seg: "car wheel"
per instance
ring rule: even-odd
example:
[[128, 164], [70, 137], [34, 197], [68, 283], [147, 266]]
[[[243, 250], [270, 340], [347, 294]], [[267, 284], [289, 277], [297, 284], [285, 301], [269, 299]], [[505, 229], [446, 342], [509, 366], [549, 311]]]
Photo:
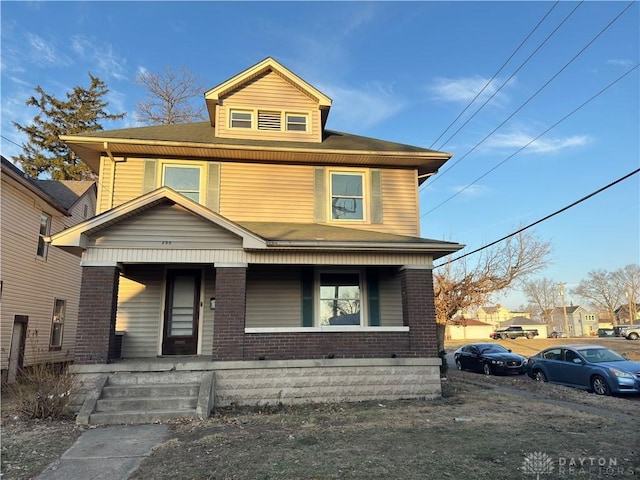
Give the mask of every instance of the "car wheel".
[[492, 373], [491, 366], [487, 363], [486, 362], [483, 366], [483, 371], [485, 375], [491, 375]]
[[504, 334], [503, 333], [500, 337], [501, 339], [506, 340], [508, 337], [508, 335]]
[[527, 335], [526, 333], [526, 337], [527, 339], [531, 339], [533, 338], [533, 334], [532, 333], [528, 333]]
[[460, 360], [457, 359], [456, 358], [455, 363], [457, 370], [461, 371], [463, 370], [462, 365], [460, 361]]
[[535, 370], [533, 373], [533, 379], [539, 382], [547, 382], [548, 380], [545, 374], [542, 370]]
[[632, 340], [637, 340], [639, 337], [638, 333], [633, 332], [629, 334], [628, 338]]
[[610, 395], [610, 389], [606, 381], [603, 377], [597, 375], [592, 378], [591, 382], [591, 386], [594, 393], [598, 395]]

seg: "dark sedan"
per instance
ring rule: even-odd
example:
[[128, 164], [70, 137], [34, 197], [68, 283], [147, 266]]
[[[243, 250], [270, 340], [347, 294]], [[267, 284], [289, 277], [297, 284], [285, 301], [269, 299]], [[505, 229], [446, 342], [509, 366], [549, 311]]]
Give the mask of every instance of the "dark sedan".
[[529, 358], [527, 372], [530, 377], [538, 381], [555, 383], [567, 386], [582, 388], [594, 392], [599, 395], [608, 395], [612, 393], [640, 393], [640, 362], [632, 361], [605, 347], [594, 345], [562, 345], [545, 349]]
[[462, 346], [454, 352], [454, 358], [456, 366], [458, 370], [472, 370], [482, 372], [488, 375], [495, 374], [523, 374], [526, 370], [527, 359], [520, 355], [513, 353], [509, 350], [498, 344], [492, 343], [476, 343]]

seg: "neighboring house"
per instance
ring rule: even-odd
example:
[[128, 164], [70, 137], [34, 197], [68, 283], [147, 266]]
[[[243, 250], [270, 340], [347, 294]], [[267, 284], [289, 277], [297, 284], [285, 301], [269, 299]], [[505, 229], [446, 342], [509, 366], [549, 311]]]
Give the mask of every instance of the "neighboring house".
[[[629, 310], [629, 306], [633, 307], [634, 303], [630, 303], [619, 306], [614, 312], [616, 319], [617, 325], [629, 325], [631, 316]], [[633, 324], [634, 326], [640, 325], [640, 304], [635, 304], [635, 310], [633, 310], [633, 315], [634, 319]]]
[[478, 339], [489, 341], [489, 336], [495, 329], [493, 325], [482, 322], [476, 319], [467, 319], [458, 317], [458, 318], [448, 321], [446, 329], [446, 336], [447, 340], [455, 340]]
[[546, 324], [532, 319], [527, 317], [521, 316], [517, 316], [505, 321], [500, 323], [499, 327], [500, 329], [507, 328], [511, 326], [522, 326], [523, 329], [538, 329], [539, 338], [546, 338], [548, 333]]
[[[575, 306], [571, 305], [566, 307], [566, 318], [569, 329], [568, 335], [573, 336], [589, 336], [596, 335], [599, 327], [598, 320], [598, 314], [590, 311], [580, 306]], [[551, 312], [551, 319], [550, 323], [551, 329], [560, 332], [567, 333], [565, 326], [565, 317], [563, 307], [555, 307]]]
[[[200, 359], [215, 372], [216, 404], [304, 400], [303, 385], [310, 386], [310, 399], [439, 396], [440, 388], [432, 274], [434, 260], [463, 248], [461, 244], [421, 238], [418, 187], [450, 158], [451, 154], [324, 129], [332, 102], [327, 96], [269, 57], [205, 93], [209, 122], [142, 127], [61, 137], [100, 177], [98, 216], [51, 237], [53, 245], [83, 257], [81, 316], [75, 362], [83, 372], [106, 371], [104, 365], [120, 359]], [[239, 388], [230, 384], [235, 371], [250, 369], [256, 382]], [[368, 375], [381, 381], [363, 394], [355, 378]], [[115, 331], [123, 332], [121, 352], [116, 349]], [[311, 380], [297, 369], [318, 368]]]
[[39, 180], [28, 177], [3, 156], [1, 162], [1, 346], [2, 381], [14, 381], [21, 367], [43, 362], [68, 362], [74, 359], [75, 340], [82, 270], [77, 256], [49, 246], [45, 240], [48, 236], [86, 220], [94, 215], [96, 202], [96, 182]]
[[498, 304], [495, 306], [490, 306], [480, 307], [478, 311], [477, 316], [479, 321], [493, 325], [497, 327], [500, 323], [509, 319], [513, 316], [512, 312], [504, 306]]

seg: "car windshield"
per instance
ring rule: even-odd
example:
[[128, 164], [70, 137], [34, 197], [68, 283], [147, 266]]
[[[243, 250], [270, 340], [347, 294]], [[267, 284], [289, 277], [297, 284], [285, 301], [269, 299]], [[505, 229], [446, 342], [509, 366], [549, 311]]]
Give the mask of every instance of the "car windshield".
[[580, 350], [580, 352], [589, 362], [594, 363], [612, 362], [619, 361], [626, 361], [626, 358], [611, 350], [604, 348], [595, 348], [589, 349]]
[[497, 345], [491, 345], [485, 346], [480, 348], [480, 353], [501, 353], [508, 352], [508, 350], [500, 345], [495, 344]]

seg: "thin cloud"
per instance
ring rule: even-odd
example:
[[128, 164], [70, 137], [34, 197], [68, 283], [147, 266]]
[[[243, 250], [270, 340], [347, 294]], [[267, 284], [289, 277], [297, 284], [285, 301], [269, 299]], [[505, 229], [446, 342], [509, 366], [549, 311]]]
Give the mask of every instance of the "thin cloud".
[[99, 77], [103, 77], [107, 78], [111, 77], [120, 80], [126, 79], [126, 59], [118, 57], [113, 51], [113, 47], [109, 44], [95, 44], [92, 40], [82, 36], [77, 35], [72, 38], [71, 45], [72, 50], [82, 59], [86, 61], [96, 61], [95, 69]]
[[38, 35], [29, 32], [27, 35], [28, 46], [30, 47], [29, 54], [29, 58], [33, 63], [42, 64], [60, 65], [61, 64], [65, 65], [69, 63], [68, 59], [61, 55], [57, 54], [52, 42], [47, 41]]
[[606, 62], [606, 64], [616, 66], [627, 68], [629, 68], [634, 65], [633, 61], [629, 59], [611, 59]]
[[406, 101], [398, 97], [389, 86], [378, 83], [373, 83], [368, 85], [363, 89], [333, 85], [317, 85], [320, 90], [332, 98], [333, 102], [330, 120], [333, 127], [339, 130], [362, 130], [384, 121], [396, 115], [406, 107]]
[[[436, 78], [431, 85], [426, 87], [434, 100], [446, 102], [464, 103], [473, 100], [489, 81], [489, 79], [478, 76], [454, 79], [450, 78]], [[504, 80], [496, 78], [489, 83], [477, 100], [482, 101], [495, 94]], [[504, 102], [508, 99], [503, 90], [493, 97], [492, 101], [497, 101]], [[515, 83], [515, 79], [511, 79], [507, 85], [511, 85]]]
[[460, 197], [461, 196], [464, 198], [477, 198], [481, 196], [485, 196], [491, 193], [491, 189], [483, 185], [473, 184], [475, 185], [457, 185], [452, 187], [452, 193], [456, 194]]
[[542, 137], [534, 141], [535, 136], [523, 131], [501, 134], [495, 134], [486, 141], [484, 145], [484, 149], [518, 149], [528, 145], [523, 151], [523, 153], [537, 154], [540, 153], [552, 153], [567, 149], [581, 147], [588, 144], [591, 140], [589, 136], [585, 135], [577, 135], [565, 137]]

